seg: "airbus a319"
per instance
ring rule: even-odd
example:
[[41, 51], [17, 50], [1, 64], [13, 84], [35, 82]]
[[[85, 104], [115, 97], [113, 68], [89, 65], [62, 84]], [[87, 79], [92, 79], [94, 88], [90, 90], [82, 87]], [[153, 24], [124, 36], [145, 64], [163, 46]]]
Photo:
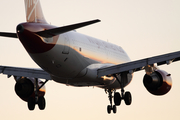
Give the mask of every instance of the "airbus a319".
[[[123, 49], [123, 48], [117, 45], [76, 32], [75, 29], [87, 26], [101, 21], [98, 19], [80, 23], [59, 27], [54, 26], [47, 23], [44, 17], [39, 0], [25, 0], [26, 20], [28, 21], [17, 25], [16, 33], [0, 32], [0, 36], [5, 37], [9, 37], [19, 39], [27, 52], [34, 61], [42, 69], [35, 69], [5, 66], [0, 66], [0, 73], [10, 76], [13, 76], [16, 82], [15, 87], [15, 92], [22, 100], [27, 102], [28, 108], [30, 110], [34, 110], [36, 103], [41, 111], [45, 109], [45, 90], [44, 85], [50, 80], [63, 84], [79, 87], [93, 86], [101, 88], [107, 92], [110, 103], [107, 107], [107, 112], [109, 113], [117, 111], [116, 107], [120, 105], [122, 100], [124, 100], [126, 105], [130, 105], [132, 101], [131, 93], [124, 89], [132, 80], [134, 73], [144, 69], [146, 73], [144, 76], [143, 82], [146, 89], [153, 95], [164, 95], [170, 90], [172, 85], [171, 74], [170, 74], [163, 70], [158, 69], [158, 66], [175, 62], [180, 60], [180, 51], [176, 52], [143, 59], [135, 61], [131, 61], [129, 57]], [[120, 92], [116, 92], [119, 90], [120, 88]]]

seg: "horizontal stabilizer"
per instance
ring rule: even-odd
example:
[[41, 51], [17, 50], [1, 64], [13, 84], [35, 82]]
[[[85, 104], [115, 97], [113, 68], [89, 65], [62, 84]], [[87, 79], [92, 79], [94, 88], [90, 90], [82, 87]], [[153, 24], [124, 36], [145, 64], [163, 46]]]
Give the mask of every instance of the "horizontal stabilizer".
[[18, 38], [16, 33], [10, 33], [4, 32], [0, 32], [0, 36], [6, 37], [17, 38]]
[[93, 24], [97, 22], [100, 22], [100, 20], [96, 19], [98, 20], [86, 21], [88, 22], [79, 23], [71, 25], [60, 27], [56, 28], [43, 31], [37, 32], [35, 33], [43, 37], [47, 37], [46, 38], [55, 36], [63, 33], [77, 29], [88, 25]]

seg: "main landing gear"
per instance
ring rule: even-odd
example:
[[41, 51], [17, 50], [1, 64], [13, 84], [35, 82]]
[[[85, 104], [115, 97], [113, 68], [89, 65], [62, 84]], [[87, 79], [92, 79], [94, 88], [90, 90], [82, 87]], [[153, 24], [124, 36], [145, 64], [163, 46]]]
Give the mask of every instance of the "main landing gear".
[[[110, 100], [110, 105], [107, 106], [107, 110], [108, 114], [110, 114], [112, 110], [114, 114], [115, 113], [117, 112], [116, 106], [119, 106], [121, 104], [121, 100], [124, 100], [126, 105], [130, 105], [132, 102], [132, 98], [131, 93], [127, 91], [126, 93], [124, 90], [124, 80], [127, 80], [127, 74], [123, 73], [121, 75], [121, 82], [118, 78], [117, 75], [114, 75], [114, 76], [117, 80], [119, 83], [121, 87], [121, 95], [120, 93], [115, 91], [116, 90], [110, 89], [105, 89], [106, 92], [108, 92], [109, 102]], [[114, 98], [114, 105], [112, 105], [112, 98]], [[114, 91], [114, 96], [112, 96], [112, 94]]]
[[[116, 106], [119, 106], [121, 104], [121, 100], [124, 100], [126, 105], [130, 105], [132, 101], [132, 97], [130, 92], [125, 92], [125, 95], [123, 91], [123, 93], [121, 93], [121, 96], [119, 92], [115, 92], [114, 90], [114, 96], [112, 96], [113, 90], [108, 89], [110, 90], [107, 91], [109, 95], [108, 98], [109, 96], [110, 105], [107, 106], [107, 110], [108, 114], [110, 114], [112, 110], [114, 114], [115, 112], [116, 114], [117, 110]], [[112, 98], [114, 98], [114, 105], [112, 105]]]
[[36, 104], [38, 104], [38, 106], [40, 110], [44, 110], [46, 105], [46, 104], [44, 96], [40, 96], [39, 93], [40, 91], [38, 90], [42, 89], [40, 88], [44, 86], [44, 84], [49, 80], [46, 80], [39, 88], [38, 85], [38, 79], [35, 79], [35, 85], [34, 83], [35, 87], [35, 97], [31, 97], [29, 98], [27, 103], [28, 107], [28, 109], [32, 111], [33, 110], [34, 110]]
[[45, 108], [45, 99], [42, 95], [42, 97], [38, 97], [38, 100], [37, 98], [35, 99], [32, 97], [31, 96], [28, 100], [28, 109], [30, 110], [34, 110], [36, 104], [38, 104], [38, 106], [40, 110], [44, 110]]

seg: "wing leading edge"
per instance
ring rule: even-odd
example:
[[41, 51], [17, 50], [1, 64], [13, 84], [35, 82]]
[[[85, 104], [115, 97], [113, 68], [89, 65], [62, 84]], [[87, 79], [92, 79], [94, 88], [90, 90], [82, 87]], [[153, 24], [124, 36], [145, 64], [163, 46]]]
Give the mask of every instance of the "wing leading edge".
[[40, 78], [42, 79], [51, 80], [50, 74], [48, 74], [48, 73], [41, 69], [34, 69], [26, 68], [14, 67], [4, 66], [0, 66], [0, 75], [1, 73], [9, 76], [8, 77], [12, 76], [21, 77], [21, 76], [26, 77]]
[[134, 72], [142, 70], [146, 67], [145, 66], [149, 65], [153, 65], [153, 64], [157, 63], [158, 66], [165, 64], [167, 64], [167, 65], [173, 62], [179, 61], [180, 59], [180, 51], [176, 52], [175, 52], [162, 55], [157, 56], [144, 59], [139, 60], [126, 63], [122, 64], [120, 64], [109, 67], [98, 69], [98, 77], [109, 75], [112, 75], [124, 72]]

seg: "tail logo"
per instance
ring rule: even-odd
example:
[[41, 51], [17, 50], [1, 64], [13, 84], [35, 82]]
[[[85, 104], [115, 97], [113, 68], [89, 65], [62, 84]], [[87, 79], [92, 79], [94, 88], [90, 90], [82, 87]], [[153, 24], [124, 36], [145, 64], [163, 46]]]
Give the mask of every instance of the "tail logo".
[[[36, 13], [36, 7], [39, 1], [40, 0], [25, 0], [25, 6], [27, 18], [28, 22], [30, 20], [33, 13], [33, 12]], [[34, 16], [35, 17], [36, 17], [35, 13]]]

